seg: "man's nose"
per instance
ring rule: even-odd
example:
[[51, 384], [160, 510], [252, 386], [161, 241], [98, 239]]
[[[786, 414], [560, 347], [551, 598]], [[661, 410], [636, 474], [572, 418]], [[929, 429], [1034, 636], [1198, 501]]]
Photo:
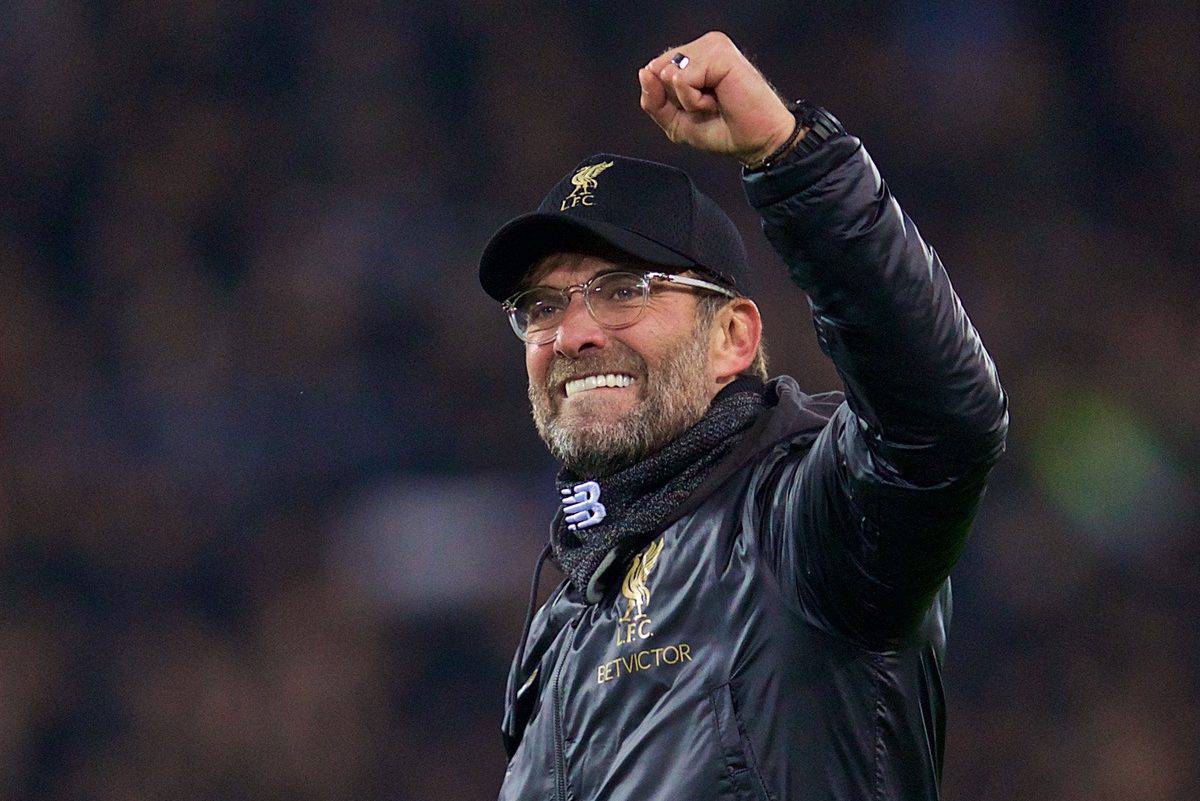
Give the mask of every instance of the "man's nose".
[[603, 347], [607, 342], [606, 332], [592, 317], [586, 307], [582, 296], [576, 297], [573, 292], [554, 340], [556, 354], [574, 359], [583, 351], [592, 347]]

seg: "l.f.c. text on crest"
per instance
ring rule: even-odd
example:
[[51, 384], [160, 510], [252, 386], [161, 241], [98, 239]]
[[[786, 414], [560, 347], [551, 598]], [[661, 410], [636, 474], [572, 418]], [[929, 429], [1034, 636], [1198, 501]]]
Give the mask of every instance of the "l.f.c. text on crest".
[[575, 188], [563, 200], [560, 207], [561, 212], [579, 205], [590, 206], [596, 204], [593, 192], [598, 186], [597, 176], [602, 172], [615, 164], [611, 160], [597, 164], [585, 166], [576, 171], [570, 180]]

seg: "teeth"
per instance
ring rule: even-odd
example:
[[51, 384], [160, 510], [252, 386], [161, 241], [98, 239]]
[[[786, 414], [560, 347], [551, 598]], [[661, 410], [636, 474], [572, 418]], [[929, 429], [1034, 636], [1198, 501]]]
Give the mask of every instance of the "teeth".
[[631, 376], [620, 374], [598, 374], [568, 381], [565, 386], [566, 393], [568, 398], [577, 393], [601, 387], [617, 388], [627, 387], [633, 384], [634, 380]]

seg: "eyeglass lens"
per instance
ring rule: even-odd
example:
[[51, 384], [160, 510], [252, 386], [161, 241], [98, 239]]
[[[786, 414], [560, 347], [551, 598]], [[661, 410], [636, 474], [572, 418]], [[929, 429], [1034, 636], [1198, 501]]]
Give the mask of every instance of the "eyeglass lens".
[[[586, 287], [585, 304], [593, 319], [607, 327], [621, 327], [636, 322], [645, 307], [648, 283], [643, 275], [617, 272], [604, 274], [593, 279]], [[519, 336], [528, 341], [541, 343], [553, 338], [566, 313], [567, 299], [562, 290], [539, 287], [526, 292], [515, 300], [512, 315], [513, 324]]]

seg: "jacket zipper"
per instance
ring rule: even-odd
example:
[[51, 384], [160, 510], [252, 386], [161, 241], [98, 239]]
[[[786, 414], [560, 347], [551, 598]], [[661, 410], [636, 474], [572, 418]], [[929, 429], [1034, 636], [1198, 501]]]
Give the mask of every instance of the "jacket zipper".
[[565, 748], [563, 732], [561, 701], [561, 688], [560, 681], [562, 661], [560, 661], [555, 672], [553, 690], [554, 717], [555, 757], [556, 800], [561, 801], [566, 801], [565, 780]]
[[[565, 643], [556, 665], [552, 679], [552, 694], [554, 717], [555, 775], [556, 790], [555, 788], [555, 801], [567, 801], [564, 729], [562, 706], [561, 674], [564, 664], [570, 653], [570, 649]], [[576, 629], [586, 611], [582, 610], [567, 626], [571, 629]]]

